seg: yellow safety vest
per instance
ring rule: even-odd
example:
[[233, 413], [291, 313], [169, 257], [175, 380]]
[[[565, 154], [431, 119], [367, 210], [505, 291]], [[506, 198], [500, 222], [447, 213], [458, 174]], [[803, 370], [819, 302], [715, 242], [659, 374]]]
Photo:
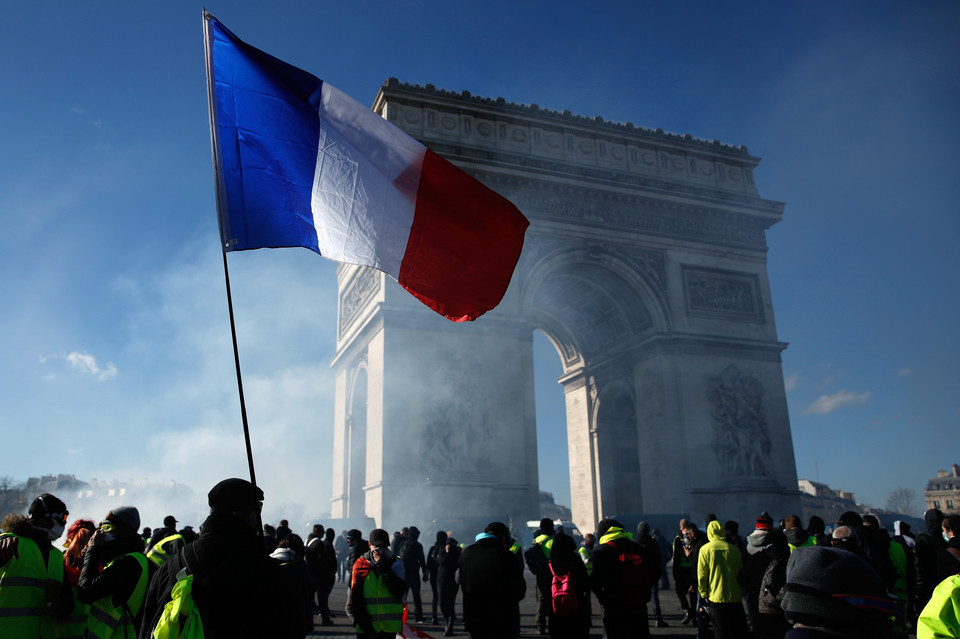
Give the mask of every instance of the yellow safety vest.
[[133, 552], [122, 556], [107, 564], [105, 570], [122, 557], [131, 556], [137, 560], [141, 568], [141, 573], [137, 584], [129, 598], [121, 608], [114, 607], [112, 594], [105, 596], [91, 604], [87, 620], [86, 630], [84, 635], [85, 639], [136, 639], [138, 630], [135, 624], [135, 618], [143, 608], [148, 582], [148, 570], [146, 557], [141, 552]]
[[56, 635], [56, 625], [53, 618], [45, 614], [48, 587], [53, 592], [59, 593], [62, 586], [63, 576], [63, 552], [51, 547], [46, 566], [37, 543], [31, 539], [11, 533], [3, 533], [0, 537], [18, 537], [18, 558], [13, 558], [0, 569], [0, 637], [40, 637], [44, 639], [54, 639]]
[[553, 541], [553, 538], [546, 535], [539, 535], [535, 540], [535, 544], [541, 545], [540, 546], [546, 559], [549, 560], [550, 559]]
[[56, 620], [56, 635], [57, 639], [83, 639], [85, 631], [87, 618], [89, 611], [89, 604], [79, 602], [77, 599], [77, 587], [71, 587], [73, 598], [73, 610], [65, 617]]
[[175, 533], [160, 540], [147, 551], [146, 558], [153, 562], [158, 567], [164, 564], [169, 557], [169, 553], [164, 548], [165, 544], [177, 540], [184, 541], [184, 538], [179, 533]]
[[[402, 633], [404, 604], [386, 588], [381, 577], [376, 576], [371, 572], [365, 577], [363, 585], [363, 597], [365, 607], [375, 632]], [[357, 626], [357, 630], [360, 634], [363, 630]]]

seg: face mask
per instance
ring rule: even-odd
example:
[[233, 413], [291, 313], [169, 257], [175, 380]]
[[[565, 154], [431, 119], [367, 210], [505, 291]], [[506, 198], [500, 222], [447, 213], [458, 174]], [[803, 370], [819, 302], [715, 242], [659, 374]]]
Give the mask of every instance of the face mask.
[[58, 540], [63, 533], [65, 529], [65, 524], [60, 522], [54, 522], [53, 527], [47, 530], [48, 537], [50, 541]]
[[106, 543], [112, 542], [115, 538], [115, 534], [111, 532], [105, 532], [103, 538]]
[[942, 531], [942, 535], [944, 540], [948, 542], [950, 541], [950, 537], [948, 537], [948, 535], [946, 531]]

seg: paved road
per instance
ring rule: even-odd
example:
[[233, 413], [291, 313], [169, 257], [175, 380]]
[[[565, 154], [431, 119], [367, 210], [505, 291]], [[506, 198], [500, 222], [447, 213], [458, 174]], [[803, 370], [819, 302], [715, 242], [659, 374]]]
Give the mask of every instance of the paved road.
[[[323, 627], [319, 625], [320, 619], [318, 615], [315, 620], [317, 625], [314, 633], [308, 636], [327, 638], [355, 636], [354, 630], [344, 612], [347, 592], [345, 585], [337, 583], [330, 599], [330, 605], [335, 615], [334, 626]], [[696, 628], [680, 625], [681, 611], [676, 595], [671, 591], [663, 593], [661, 599], [665, 620], [671, 625], [667, 628], [654, 628], [651, 620], [651, 636], [696, 637]], [[527, 639], [539, 638], [534, 619], [536, 599], [532, 575], [526, 570], [527, 586], [527, 595], [521, 603], [521, 637]], [[600, 623], [600, 607], [595, 598], [593, 604], [593, 618], [594, 628], [591, 634], [591, 639], [602, 639]], [[443, 637], [443, 625], [415, 624], [413, 626], [437, 638]], [[429, 621], [431, 594], [429, 584], [424, 584], [422, 592], [424, 607], [427, 612], [426, 617]], [[467, 637], [461, 623], [455, 627], [455, 637]], [[458, 616], [459, 614], [460, 602], [458, 597]], [[652, 609], [648, 604], [648, 612]]]

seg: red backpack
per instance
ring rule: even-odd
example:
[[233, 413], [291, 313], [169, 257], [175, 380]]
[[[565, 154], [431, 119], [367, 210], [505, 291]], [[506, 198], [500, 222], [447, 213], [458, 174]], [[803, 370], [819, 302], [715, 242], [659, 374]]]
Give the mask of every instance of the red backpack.
[[572, 570], [563, 575], [558, 575], [554, 570], [551, 562], [547, 562], [553, 576], [551, 584], [551, 597], [554, 614], [558, 616], [571, 616], [578, 612], [579, 605], [578, 598], [571, 576]]

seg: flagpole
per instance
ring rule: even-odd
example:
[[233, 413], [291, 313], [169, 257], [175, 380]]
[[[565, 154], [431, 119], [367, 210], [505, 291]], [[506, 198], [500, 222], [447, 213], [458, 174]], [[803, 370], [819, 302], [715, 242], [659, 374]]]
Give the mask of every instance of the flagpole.
[[251, 441], [243, 391], [241, 370], [227, 258], [230, 237], [228, 216], [222, 215], [222, 207], [226, 199], [222, 196], [222, 183], [216, 120], [216, 111], [214, 94], [213, 63], [209, 21], [213, 16], [202, 8], [209, 122], [212, 154], [216, 188], [216, 200], [221, 239], [221, 246], [231, 332], [244, 437], [251, 484], [257, 485], [253, 458]]
[[231, 332], [240, 404], [242, 422], [251, 483], [257, 484], [256, 480], [250, 435], [242, 383], [242, 378], [237, 340], [230, 282], [227, 259], [227, 251], [222, 252]]

